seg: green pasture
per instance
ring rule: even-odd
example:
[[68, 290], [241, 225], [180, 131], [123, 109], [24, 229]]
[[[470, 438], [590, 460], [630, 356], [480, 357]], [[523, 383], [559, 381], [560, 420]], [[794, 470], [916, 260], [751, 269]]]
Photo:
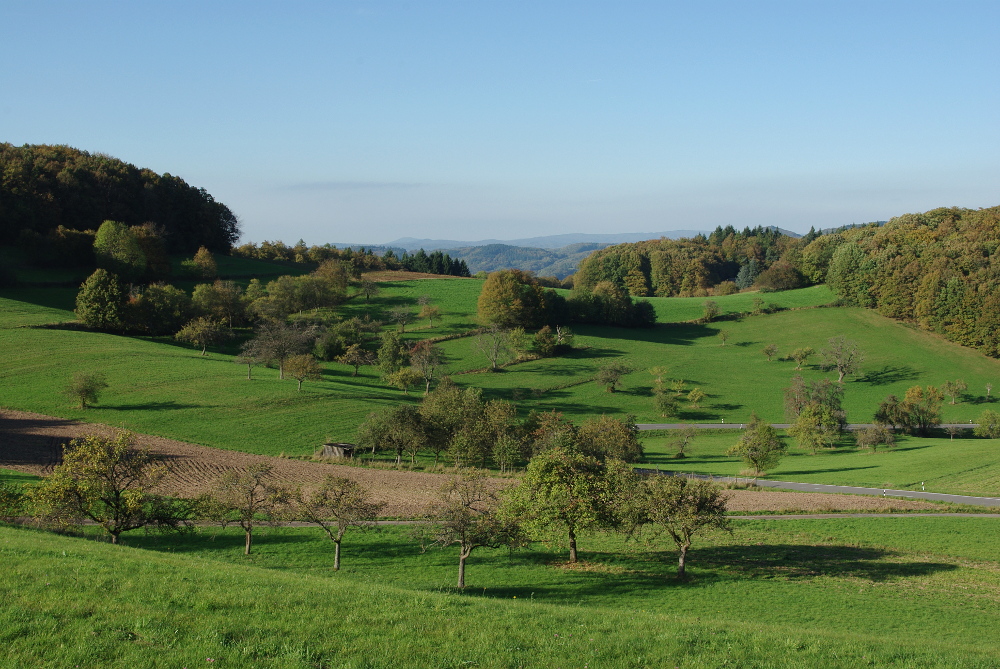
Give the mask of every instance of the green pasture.
[[997, 518], [895, 518], [736, 522], [733, 535], [721, 533], [698, 539], [690, 557], [691, 580], [682, 584], [673, 579], [674, 551], [602, 535], [581, 538], [581, 567], [567, 569], [562, 552], [539, 545], [513, 553], [480, 549], [469, 560], [466, 592], [455, 592], [456, 549], [421, 551], [405, 526], [346, 536], [343, 570], [333, 573], [331, 544], [314, 528], [273, 528], [258, 536], [255, 555], [243, 557], [239, 531], [203, 529], [191, 536], [127, 534], [125, 547], [0, 526], [0, 552], [7, 566], [0, 580], [0, 637], [6, 650], [1, 666], [160, 667], [520, 667], [992, 667], [1000, 645], [987, 631], [1000, 625]]
[[658, 322], [663, 323], [685, 322], [700, 319], [704, 314], [704, 303], [710, 300], [716, 302], [722, 315], [750, 313], [754, 310], [754, 300], [759, 297], [767, 308], [793, 309], [826, 305], [835, 301], [836, 297], [825, 284], [806, 288], [774, 293], [749, 292], [717, 297], [661, 298], [646, 298], [655, 308]]
[[[798, 347], [823, 348], [831, 336], [844, 336], [857, 342], [866, 355], [862, 373], [846, 382], [844, 404], [851, 422], [868, 422], [878, 403], [890, 393], [902, 396], [910, 385], [939, 385], [948, 379], [964, 378], [969, 387], [959, 403], [943, 407], [945, 421], [967, 423], [987, 407], [984, 384], [1000, 380], [1000, 362], [927, 333], [857, 308], [804, 308], [707, 324], [677, 323], [636, 330], [591, 326], [575, 327], [577, 349], [565, 357], [519, 363], [497, 373], [468, 371], [486, 368], [488, 362], [468, 336], [440, 342], [447, 359], [444, 370], [459, 384], [483, 388], [486, 396], [514, 400], [523, 414], [531, 409], [560, 411], [577, 422], [598, 414], [633, 415], [642, 423], [664, 421], [654, 410], [650, 367], [665, 366], [670, 379], [679, 378], [709, 395], [698, 409], [682, 403], [680, 415], [669, 422], [747, 422], [754, 411], [770, 422], [784, 422], [783, 391], [796, 373], [812, 380], [831, 377], [812, 360], [798, 373], [794, 362], [777, 358], [769, 363], [760, 350], [774, 342], [782, 357]], [[382, 385], [374, 368], [364, 367], [356, 378], [347, 366], [325, 362], [323, 381], [306, 382], [299, 393], [294, 380], [278, 381], [276, 369], [256, 368], [248, 382], [245, 367], [233, 364], [234, 343], [205, 357], [166, 338], [136, 338], [65, 329], [40, 329], [20, 326], [72, 320], [73, 289], [12, 289], [0, 293], [0, 406], [112, 425], [215, 447], [265, 454], [309, 455], [326, 439], [353, 441], [357, 425], [374, 409], [420, 400], [420, 388], [408, 395]], [[772, 476], [827, 483], [902, 487], [924, 480], [933, 491], [988, 493], [997, 487], [996, 465], [990, 455], [997, 442], [968, 439], [950, 445], [933, 440], [909, 440], [894, 453], [869, 455], [846, 448], [833, 454], [790, 456]], [[356, 295], [338, 310], [343, 315], [379, 318], [400, 305], [418, 312], [417, 298], [427, 294], [443, 315], [432, 326], [421, 320], [407, 326], [406, 339], [455, 336], [473, 328], [480, 280], [452, 279], [385, 282], [381, 294], [368, 301]], [[60, 392], [75, 371], [102, 371], [111, 385], [96, 406], [81, 412]], [[618, 392], [610, 393], [591, 380], [601, 363], [618, 358], [635, 367]], [[688, 460], [685, 465], [720, 474], [735, 474], [739, 464], [732, 458], [708, 461]], [[821, 290], [807, 289], [767, 295], [774, 300], [821, 301]], [[731, 334], [725, 347], [717, 335], [722, 328]], [[745, 299], [745, 293], [718, 300]]]
[[[766, 474], [769, 479], [833, 485], [918, 490], [923, 482], [927, 491], [974, 496], [1000, 496], [1000, 441], [974, 438], [967, 434], [965, 438], [924, 438], [900, 436], [894, 449], [878, 449], [875, 453], [855, 448], [851, 435], [845, 435], [835, 449], [825, 449], [814, 454], [797, 446], [793, 437], [782, 437], [789, 450], [778, 466]], [[711, 430], [698, 433], [686, 450], [687, 458], [675, 458], [676, 448], [672, 442], [676, 437], [667, 431], [657, 431], [650, 435], [641, 433], [646, 454], [645, 462], [664, 471], [681, 471], [717, 476], [738, 476], [745, 466], [738, 457], [725, 455], [725, 451], [739, 440], [740, 430]]]

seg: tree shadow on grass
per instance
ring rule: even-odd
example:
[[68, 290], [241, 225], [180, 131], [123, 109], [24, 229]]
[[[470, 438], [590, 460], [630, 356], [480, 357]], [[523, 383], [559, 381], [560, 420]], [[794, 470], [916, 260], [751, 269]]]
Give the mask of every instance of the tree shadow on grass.
[[156, 401], [132, 404], [106, 405], [102, 404], [99, 408], [103, 410], [126, 411], [163, 411], [189, 409], [205, 409], [216, 408], [220, 405], [184, 403], [169, 400], [167, 401]]
[[879, 386], [888, 385], [896, 382], [907, 381], [918, 379], [920, 375], [915, 369], [908, 365], [900, 366], [895, 366], [885, 365], [881, 370], [870, 370], [863, 376], [857, 378], [855, 382], [867, 383], [874, 386]]
[[834, 468], [819, 469], [799, 470], [783, 470], [779, 472], [775, 472], [772, 476], [781, 477], [791, 475], [804, 475], [820, 473], [832, 473], [864, 470], [878, 467], [875, 465], [865, 465], [867, 466]]

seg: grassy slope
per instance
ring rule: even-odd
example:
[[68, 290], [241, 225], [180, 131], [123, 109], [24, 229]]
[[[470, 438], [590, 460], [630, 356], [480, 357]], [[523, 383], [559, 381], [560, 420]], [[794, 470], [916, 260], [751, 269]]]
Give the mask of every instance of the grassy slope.
[[[839, 485], [918, 490], [922, 481], [929, 491], [970, 495], [997, 496], [1000, 491], [1000, 449], [996, 440], [901, 437], [895, 450], [858, 451], [847, 436], [837, 449], [812, 454], [795, 446], [794, 440], [785, 437], [789, 452], [767, 477], [773, 479]], [[714, 431], [708, 434], [698, 434], [687, 451], [688, 458], [678, 459], [673, 458], [676, 449], [669, 434], [656, 433], [643, 439], [648, 462], [664, 470], [688, 471], [719, 476], [736, 476], [745, 467], [739, 459], [724, 454], [739, 438], [736, 432]]]
[[330, 545], [313, 529], [273, 530], [258, 540], [256, 556], [242, 558], [238, 533], [167, 539], [137, 535], [128, 541], [163, 551], [158, 553], [0, 527], [0, 552], [8, 566], [0, 580], [0, 638], [5, 648], [4, 666], [158, 667], [203, 666], [306, 667], [470, 666], [687, 667], [751, 666], [768, 667], [992, 667], [1000, 645], [987, 631], [999, 623], [998, 595], [996, 519], [893, 518], [837, 521], [750, 521], [738, 523], [735, 536], [722, 535], [699, 541], [692, 556], [693, 583], [679, 584], [670, 577], [673, 553], [621, 552], [620, 540], [589, 537], [584, 547], [585, 569], [568, 570], [552, 566], [553, 553], [526, 551], [509, 558], [503, 551], [477, 551], [469, 562], [469, 590], [461, 594], [450, 591], [456, 563], [453, 549], [421, 554], [400, 528], [346, 538], [344, 570], [330, 571]]
[[[1, 293], [0, 304], [0, 406], [115, 425], [217, 447], [269, 454], [308, 454], [326, 438], [352, 441], [355, 427], [373, 408], [420, 399], [380, 385], [373, 368], [362, 368], [361, 376], [351, 377], [349, 367], [326, 363], [323, 383], [306, 383], [300, 394], [292, 381], [277, 381], [275, 370], [257, 369], [251, 383], [230, 356], [215, 352], [205, 358], [168, 340], [149, 340], [75, 331], [29, 329], [16, 326], [71, 319], [72, 289], [26, 289]], [[847, 382], [845, 404], [851, 421], [868, 421], [876, 404], [890, 392], [901, 396], [911, 384], [939, 384], [947, 378], [964, 378], [971, 388], [965, 402], [944, 408], [945, 419], [966, 423], [982, 410], [981, 387], [1000, 377], [1000, 362], [862, 309], [828, 308], [795, 310], [710, 324], [677, 324], [642, 330], [578, 327], [578, 344], [587, 347], [568, 357], [518, 364], [501, 373], [460, 374], [455, 381], [485, 388], [487, 395], [516, 400], [521, 409], [556, 409], [578, 420], [600, 413], [634, 413], [640, 422], [659, 422], [652, 408], [650, 366], [667, 365], [671, 377], [681, 377], [710, 394], [702, 409], [686, 408], [677, 420], [745, 422], [753, 409], [770, 421], [783, 421], [782, 390], [795, 373], [792, 361], [767, 362], [759, 350], [773, 341], [783, 354], [801, 346], [823, 347], [830, 336], [841, 334], [857, 341], [867, 353], [865, 377]], [[919, 440], [895, 453], [870, 456], [846, 449], [836, 454], [790, 456], [773, 475], [819, 482], [905, 487], [925, 479], [933, 490], [995, 494], [999, 487], [994, 442], [973, 440], [949, 443]], [[409, 305], [416, 311], [416, 298], [426, 293], [444, 312], [432, 329], [423, 321], [408, 326], [407, 339], [453, 334], [473, 327], [479, 280], [444, 279], [391, 282], [370, 302], [354, 297], [341, 309], [345, 314], [378, 316], [394, 306]], [[78, 370], [104, 370], [111, 385], [98, 406], [81, 412], [59, 393], [71, 373]], [[639, 370], [626, 377], [623, 391], [611, 395], [589, 380], [598, 364], [612, 357], [625, 358]], [[471, 337], [443, 342], [452, 372], [484, 367], [487, 360], [474, 350]], [[719, 443], [683, 466], [728, 475], [740, 469], [735, 459], [720, 457], [727, 444]], [[765, 297], [799, 305], [823, 302], [829, 295], [813, 288]], [[739, 311], [747, 294], [717, 298], [724, 309]], [[828, 376], [812, 365], [800, 372], [809, 380]], [[717, 332], [724, 327], [732, 333], [728, 344], [720, 347]]]

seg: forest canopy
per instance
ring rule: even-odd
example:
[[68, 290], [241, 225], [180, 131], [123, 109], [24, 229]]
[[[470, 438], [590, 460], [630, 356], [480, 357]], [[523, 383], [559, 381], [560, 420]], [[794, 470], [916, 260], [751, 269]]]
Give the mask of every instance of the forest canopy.
[[179, 177], [142, 168], [101, 153], [91, 153], [63, 145], [26, 145], [18, 147], [8, 143], [0, 143], [0, 243], [14, 244], [23, 236], [46, 236], [60, 229], [71, 231], [96, 230], [104, 220], [118, 221], [128, 226], [151, 224], [159, 231], [171, 253], [192, 253], [202, 246], [214, 252], [227, 253], [240, 236], [239, 221], [228, 207], [214, 199], [205, 189], [192, 186]]

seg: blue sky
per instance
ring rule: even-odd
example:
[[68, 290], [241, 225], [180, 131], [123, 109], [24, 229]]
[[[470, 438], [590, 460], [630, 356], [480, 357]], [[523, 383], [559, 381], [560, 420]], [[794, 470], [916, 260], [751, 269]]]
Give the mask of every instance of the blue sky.
[[0, 142], [67, 144], [182, 177], [210, 192], [240, 215], [246, 240], [380, 243], [404, 236], [469, 240], [586, 232], [635, 232], [771, 224], [798, 231], [880, 219], [939, 206], [985, 207], [1000, 204], [1000, 43], [998, 2], [522, 2], [351, 1], [337, 2], [60, 2], [5, 0], [0, 5]]

